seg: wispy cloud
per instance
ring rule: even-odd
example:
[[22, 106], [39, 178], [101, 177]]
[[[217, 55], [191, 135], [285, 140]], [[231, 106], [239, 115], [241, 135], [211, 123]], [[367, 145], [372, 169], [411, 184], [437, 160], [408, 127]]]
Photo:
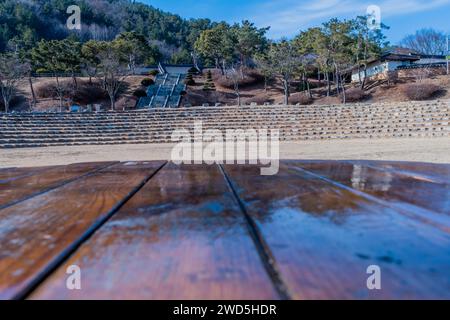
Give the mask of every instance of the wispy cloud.
[[373, 1], [343, 0], [319, 0], [313, 1], [285, 0], [281, 1], [277, 0], [265, 0], [254, 13], [252, 20], [261, 26], [271, 25], [270, 37], [277, 38], [283, 36], [296, 34], [301, 29], [303, 29], [332, 17], [342, 17], [364, 15], [368, 6], [374, 4], [380, 6], [382, 13], [382, 17], [402, 16], [433, 9], [450, 4], [450, 0], [409, 0], [404, 1], [392, 0]]

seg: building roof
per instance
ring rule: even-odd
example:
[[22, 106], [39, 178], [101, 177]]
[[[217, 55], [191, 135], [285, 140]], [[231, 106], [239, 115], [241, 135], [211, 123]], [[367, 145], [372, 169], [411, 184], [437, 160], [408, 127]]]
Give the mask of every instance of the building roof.
[[164, 64], [160, 63], [159, 65], [159, 69], [161, 73], [180, 74], [187, 74], [189, 70], [190, 69], [194, 67], [195, 68], [196, 68], [194, 64], [176, 64], [178, 65], [170, 64]]

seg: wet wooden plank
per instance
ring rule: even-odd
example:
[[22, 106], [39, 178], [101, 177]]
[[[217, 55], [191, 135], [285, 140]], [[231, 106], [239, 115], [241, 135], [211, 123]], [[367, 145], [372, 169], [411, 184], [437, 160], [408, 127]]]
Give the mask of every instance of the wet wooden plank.
[[44, 170], [51, 168], [52, 167], [40, 167], [36, 168], [6, 168], [0, 169], [0, 183], [5, 183], [5, 182], [21, 178], [28, 176], [30, 176]]
[[[254, 220], [272, 252], [286, 285], [295, 299], [370, 299], [393, 298], [399, 299], [422, 298], [450, 299], [450, 238], [449, 234], [402, 214], [391, 208], [379, 204], [348, 190], [341, 188], [298, 170], [294, 165], [285, 163], [281, 166], [280, 173], [275, 176], [260, 176], [259, 168], [248, 166], [224, 166], [249, 214]], [[382, 290], [369, 291], [366, 285], [368, 276], [366, 272], [370, 265], [379, 265], [382, 272]]]
[[[361, 163], [341, 163], [339, 166], [334, 163], [308, 162], [304, 163], [293, 162], [293, 165], [304, 169], [337, 182], [346, 186], [381, 199], [398, 208], [417, 213], [423, 217], [427, 216], [432, 219], [434, 214], [420, 209], [422, 208], [443, 214], [450, 215], [450, 185], [427, 179], [418, 175], [412, 175], [399, 173], [393, 168], [388, 171], [378, 169], [369, 162]], [[450, 220], [449, 219], [440, 217], [442, 222]], [[434, 218], [439, 222], [439, 217]]]
[[32, 175], [25, 175], [16, 179], [11, 179], [1, 182], [0, 183], [0, 209], [22, 201], [26, 199], [55, 188], [89, 173], [113, 164], [115, 162], [103, 162], [101, 163], [88, 163], [76, 164], [65, 166], [58, 166], [46, 169], [47, 170], [29, 169]]
[[450, 164], [419, 163], [403, 162], [375, 161], [352, 161], [352, 163], [358, 164], [369, 165], [376, 168], [379, 168], [384, 170], [406, 175], [427, 181], [439, 183], [444, 184], [450, 184]]
[[[250, 237], [244, 217], [233, 197], [221, 172], [217, 166], [177, 166], [170, 164], [162, 170], [142, 189], [106, 224], [65, 263], [34, 292], [31, 299], [101, 299], [105, 298], [120, 299], [277, 299], [278, 296]], [[82, 290], [70, 291], [65, 288], [66, 267], [74, 264], [80, 266], [83, 275]]]
[[134, 192], [161, 166], [163, 162], [153, 163], [126, 163], [114, 165], [53, 190], [29, 199], [7, 208], [0, 210], [0, 299], [8, 299], [20, 296], [30, 288], [73, 249], [95, 228], [101, 224], [116, 208]]

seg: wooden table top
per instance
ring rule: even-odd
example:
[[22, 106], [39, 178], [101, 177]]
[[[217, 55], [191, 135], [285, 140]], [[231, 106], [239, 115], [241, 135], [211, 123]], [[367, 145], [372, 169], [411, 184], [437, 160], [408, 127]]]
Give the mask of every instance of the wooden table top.
[[[156, 162], [92, 163], [40, 168], [14, 168], [0, 169], [0, 299], [315, 299], [450, 299], [450, 165], [391, 162], [349, 161], [281, 161], [279, 174], [274, 176], [260, 176], [260, 167], [248, 165], [184, 165]], [[380, 266], [382, 290], [368, 290], [367, 285], [367, 268], [372, 265]], [[81, 290], [67, 289], [68, 267], [74, 265], [81, 269]]]

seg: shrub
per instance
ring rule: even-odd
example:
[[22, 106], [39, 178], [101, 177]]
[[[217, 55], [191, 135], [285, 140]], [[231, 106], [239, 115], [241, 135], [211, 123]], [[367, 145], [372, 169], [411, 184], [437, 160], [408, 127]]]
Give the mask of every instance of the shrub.
[[146, 91], [141, 89], [138, 89], [133, 92], [133, 96], [138, 97], [136, 98], [146, 97], [147, 95]]
[[192, 73], [188, 73], [184, 81], [185, 84], [188, 85], [192, 86], [196, 84], [195, 79], [194, 81], [193, 75]]
[[308, 105], [312, 103], [313, 101], [310, 97], [310, 96], [304, 93], [298, 93], [291, 95], [291, 97], [289, 99], [289, 104], [293, 105], [297, 104], [304, 105]]
[[359, 88], [351, 88], [346, 91], [346, 102], [358, 102], [363, 100], [366, 99], [367, 96], [365, 91]]
[[150, 78], [145, 78], [141, 81], [141, 85], [146, 87], [150, 86], [154, 84], [154, 80]]
[[[243, 72], [244, 75], [242, 79], [241, 77], [238, 82], [240, 88], [244, 88], [260, 83], [264, 82], [264, 78], [258, 71], [249, 69], [244, 69]], [[214, 72], [214, 79], [217, 84], [223, 88], [232, 89], [234, 88], [234, 81], [230, 78], [223, 75], [219, 72]]]
[[116, 110], [124, 110], [133, 108], [136, 106], [137, 100], [135, 97], [121, 97], [117, 99], [116, 104]]
[[150, 72], [149, 70], [149, 75], [154, 76], [158, 75], [159, 73], [159, 71], [157, 70], [151, 70]]
[[198, 72], [197, 68], [193, 67], [192, 67], [188, 70], [188, 74], [194, 74], [192, 75], [197, 74], [198, 74]]
[[[77, 89], [73, 89], [73, 84], [71, 80], [61, 80], [65, 98], [69, 98], [73, 100], [73, 102], [81, 104], [88, 104], [96, 102], [101, 101], [108, 98], [107, 92], [97, 83], [89, 84], [88, 82], [80, 81], [79, 79]], [[37, 86], [35, 90], [38, 98], [46, 99], [47, 98], [57, 98], [55, 79], [53, 81], [41, 84]]]
[[413, 100], [425, 100], [431, 98], [442, 89], [437, 85], [429, 83], [414, 83], [412, 84], [406, 84], [401, 87], [401, 89], [403, 93], [408, 99]]
[[78, 89], [70, 92], [70, 96], [74, 102], [85, 105], [86, 104], [90, 104], [102, 101], [108, 98], [107, 92], [97, 83], [90, 85], [86, 83], [79, 83]]
[[194, 86], [196, 83], [194, 79], [190, 79], [186, 78], [184, 81], [184, 85], [185, 84], [189, 86]]
[[255, 103], [258, 105], [264, 105], [264, 103], [268, 102], [272, 104], [274, 103], [273, 99], [270, 98], [268, 94], [260, 94], [252, 97], [246, 98], [245, 97], [242, 101], [243, 104], [250, 105], [251, 103]]
[[[39, 85], [35, 87], [37, 97], [40, 98], [46, 99], [47, 98], [55, 98], [57, 97], [56, 90], [56, 86], [57, 88], [55, 81], [57, 80], [52, 79], [51, 82], [47, 82]], [[70, 92], [72, 88], [72, 84], [70, 81], [66, 80], [61, 80], [60, 78], [62, 89], [63, 87], [64, 94], [66, 95]]]
[[203, 89], [205, 91], [215, 91], [216, 89], [212, 76], [212, 74], [210, 70], [208, 70], [206, 80], [204, 84]]

